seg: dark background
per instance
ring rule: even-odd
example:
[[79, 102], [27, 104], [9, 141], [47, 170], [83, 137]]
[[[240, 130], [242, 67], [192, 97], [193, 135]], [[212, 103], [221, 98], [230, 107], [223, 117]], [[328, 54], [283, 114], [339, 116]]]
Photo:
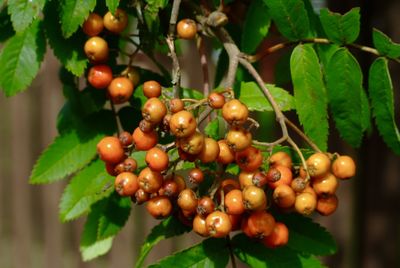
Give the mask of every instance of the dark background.
[[[57, 114], [63, 103], [61, 86], [58, 80], [58, 62], [49, 51], [40, 73], [30, 89], [8, 100], [0, 93], [0, 267], [132, 267], [140, 245], [155, 221], [147, 217], [143, 207], [135, 207], [129, 221], [123, 231], [115, 240], [113, 248], [109, 254], [90, 263], [81, 263], [79, 252], [79, 237], [84, 221], [80, 220], [71, 223], [61, 224], [58, 218], [58, 202], [67, 180], [44, 186], [32, 186], [27, 183], [31, 168], [42, 150], [50, 143], [56, 134], [55, 122]], [[337, 254], [323, 260], [330, 267], [400, 267], [399, 251], [400, 247], [400, 158], [392, 153], [374, 130], [359, 150], [353, 151], [345, 144], [340, 142], [333, 126], [329, 150], [354, 156], [358, 165], [358, 173], [356, 178], [342, 183], [338, 191], [340, 202], [339, 208], [335, 214], [326, 218], [316, 217], [317, 220], [333, 233], [338, 243], [339, 250]], [[400, 0], [352, 1], [328, 1], [329, 7], [334, 11], [343, 13], [356, 6], [360, 6], [362, 15], [362, 30], [358, 43], [371, 46], [371, 31], [373, 26], [392, 37], [394, 41], [400, 42]], [[150, 262], [197, 241], [197, 236], [187, 235], [163, 242], [148, 256]], [[186, 42], [187, 50], [193, 52], [193, 58], [182, 60], [182, 68], [188, 71], [183, 80], [183, 84], [200, 88], [200, 76], [191, 74], [200, 74], [199, 67], [193, 63], [198, 55], [193, 51], [194, 43]], [[400, 64], [393, 64], [391, 70], [395, 86], [396, 106], [398, 106]], [[373, 59], [369, 54], [357, 54], [365, 73]], [[316, 5], [323, 6], [326, 1], [314, 1]]]

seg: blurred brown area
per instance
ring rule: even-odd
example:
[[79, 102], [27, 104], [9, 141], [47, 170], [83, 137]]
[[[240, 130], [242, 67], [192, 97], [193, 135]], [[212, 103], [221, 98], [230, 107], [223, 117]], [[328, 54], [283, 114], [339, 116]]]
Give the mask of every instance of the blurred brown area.
[[[56, 116], [64, 101], [58, 75], [58, 62], [49, 51], [38, 76], [30, 89], [8, 100], [0, 93], [0, 268], [49, 267], [133, 267], [140, 245], [156, 221], [148, 217], [143, 207], [135, 207], [125, 228], [115, 239], [112, 252], [87, 264], [81, 261], [79, 251], [80, 236], [84, 220], [61, 224], [58, 217], [58, 203], [67, 180], [43, 186], [33, 186], [28, 184], [28, 178], [33, 165], [41, 152], [56, 136]], [[358, 174], [356, 178], [342, 183], [339, 189], [340, 206], [335, 214], [327, 218], [317, 217], [318, 221], [326, 227], [336, 238], [339, 250], [336, 255], [322, 260], [330, 267], [400, 267], [400, 158], [392, 153], [383, 143], [375, 129], [365, 140], [361, 149], [355, 151], [339, 141], [339, 137], [332, 124], [333, 133], [330, 139], [330, 150], [352, 155], [358, 160]], [[371, 45], [371, 26], [376, 27], [390, 36], [396, 41], [400, 42], [400, 0], [376, 1], [353, 1], [337, 0], [329, 2], [329, 7], [338, 12], [346, 12], [352, 7], [361, 6], [362, 18], [362, 31], [359, 43]], [[148, 264], [172, 252], [192, 244], [200, 239], [192, 235], [186, 235], [161, 242], [151, 253], [148, 258]], [[182, 80], [185, 85], [201, 88], [201, 76], [192, 74], [198, 74], [202, 71], [196, 62], [198, 55], [194, 51], [193, 56], [182, 61], [182, 68], [188, 72]], [[392, 73], [396, 89], [395, 93], [398, 106], [400, 84], [399, 79], [400, 65], [392, 65]], [[360, 62], [366, 72], [373, 58], [366, 54], [359, 54]], [[194, 43], [187, 42], [190, 52], [195, 50]], [[267, 81], [270, 76], [266, 70], [265, 74]]]

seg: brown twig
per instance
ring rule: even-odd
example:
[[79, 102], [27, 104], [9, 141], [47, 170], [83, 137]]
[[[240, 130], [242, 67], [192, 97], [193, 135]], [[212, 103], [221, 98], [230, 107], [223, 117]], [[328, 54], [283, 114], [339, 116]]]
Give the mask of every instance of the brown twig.
[[197, 42], [197, 46], [200, 58], [201, 67], [203, 76], [203, 94], [204, 96], [208, 96], [210, 92], [209, 72], [208, 71], [208, 62], [205, 47], [204, 42], [204, 38], [200, 35], [198, 35]]
[[312, 141], [292, 122], [287, 118], [285, 116], [285, 120], [286, 124], [287, 125], [295, 131], [305, 142], [309, 144], [312, 149], [317, 152], [321, 152], [321, 151], [317, 145]]
[[181, 72], [179, 63], [175, 48], [174, 38], [175, 34], [175, 31], [181, 0], [174, 0], [173, 3], [170, 20], [169, 27], [169, 32], [167, 37], [166, 40], [169, 50], [169, 54], [172, 60], [172, 81], [171, 81], [173, 89], [173, 94], [175, 98], [179, 97], [180, 86]]
[[110, 98], [110, 103], [111, 109], [115, 118], [116, 122], [117, 131], [118, 137], [122, 131], [123, 128], [122, 127], [119, 117], [118, 113], [116, 111], [115, 106], [111, 99]]
[[[334, 43], [325, 38], [312, 38], [308, 39], [304, 39], [299, 41], [288, 41], [280, 43], [279, 43], [259, 52], [259, 53], [252, 55], [246, 55], [245, 57], [249, 62], [253, 63], [257, 61], [258, 61], [266, 56], [274, 53], [282, 49], [301, 43], [305, 43], [326, 44], [332, 44]], [[348, 47], [352, 47], [379, 57], [384, 55], [379, 54], [379, 51], [374, 48], [358, 44], [347, 44]], [[400, 59], [391, 59], [399, 63], [400, 63]]]

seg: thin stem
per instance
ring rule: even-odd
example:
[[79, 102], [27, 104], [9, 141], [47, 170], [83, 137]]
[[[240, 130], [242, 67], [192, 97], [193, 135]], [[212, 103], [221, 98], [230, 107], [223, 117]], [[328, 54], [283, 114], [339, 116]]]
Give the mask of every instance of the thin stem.
[[261, 77], [253, 66], [244, 58], [240, 58], [239, 61], [249, 72], [253, 77], [254, 78], [264, 94], [267, 98], [273, 108], [274, 111], [276, 115], [276, 119], [280, 125], [281, 126], [282, 134], [283, 137], [288, 136], [287, 128], [285, 122], [285, 117], [279, 107], [274, 98], [266, 86]]
[[219, 38], [228, 54], [229, 58], [229, 65], [225, 83], [225, 88], [230, 89], [232, 89], [234, 84], [236, 73], [238, 66], [240, 51], [227, 31], [223, 28], [215, 28], [214, 30], [214, 34]]
[[314, 151], [318, 152], [322, 152], [316, 144], [312, 141], [292, 122], [287, 118], [285, 116], [285, 120], [286, 124], [287, 125], [295, 131], [305, 142], [309, 144]]
[[254, 140], [251, 142], [255, 145], [266, 147], [267, 147], [271, 148], [284, 142], [288, 139], [288, 136], [282, 136], [282, 137], [273, 142], [268, 143], [266, 142], [262, 142], [255, 140]]
[[149, 58], [157, 67], [164, 77], [166, 77], [170, 78], [171, 76], [165, 67], [161, 64], [159, 62], [155, 57], [153, 53], [151, 52], [147, 53], [146, 51], [141, 48], [139, 44], [130, 38], [126, 38], [126, 40], [130, 42], [138, 48], [139, 48], [141, 52]]
[[232, 268], [236, 268], [237, 267], [235, 257], [233, 252], [233, 248], [231, 242], [230, 236], [229, 235], [226, 237], [229, 250], [230, 254], [230, 257]]
[[[309, 39], [305, 39], [298, 41], [288, 41], [276, 44], [254, 55], [246, 55], [245, 57], [249, 62], [253, 63], [263, 58], [268, 55], [272, 54], [284, 48], [299, 44], [300, 43], [305, 43], [328, 44], [332, 44], [334, 43], [325, 38], [311, 38]], [[379, 51], [374, 48], [358, 44], [347, 44], [348, 47], [352, 47], [379, 57], [380, 56], [384, 56], [379, 53]], [[398, 63], [400, 63], [400, 59], [392, 59]]]
[[209, 116], [213, 111], [214, 110], [210, 107], [207, 107], [200, 115], [198, 118], [197, 123], [199, 126], [206, 118], [210, 117]]
[[173, 94], [175, 98], [178, 98], [179, 96], [180, 85], [181, 73], [180, 67], [177, 55], [176, 53], [174, 40], [176, 24], [180, 6], [181, 0], [174, 0], [173, 3], [170, 20], [169, 27], [169, 32], [167, 37], [166, 40], [169, 50], [169, 56], [171, 57], [172, 61], [172, 81], [171, 81], [173, 89]]
[[175, 141], [168, 144], [162, 145], [159, 146], [161, 147], [163, 151], [167, 152], [175, 147], [176, 143], [175, 145]]
[[122, 130], [121, 122], [120, 122], [118, 114], [116, 111], [114, 103], [113, 103], [111, 99], [110, 102], [111, 109], [115, 118], [116, 122], [117, 132], [118, 136], [119, 136]]
[[203, 77], [203, 94], [204, 96], [208, 96], [210, 92], [210, 84], [209, 79], [208, 64], [207, 57], [205, 48], [204, 41], [203, 37], [200, 35], [199, 36], [197, 39], [197, 46], [199, 54]]
[[310, 179], [310, 177], [308, 169], [304, 156], [301, 151], [297, 144], [289, 137], [288, 137], [287, 141], [295, 150], [299, 156], [301, 160], [302, 164], [303, 167], [306, 172], [307, 176], [307, 179], [306, 177], [305, 182], [308, 182]]

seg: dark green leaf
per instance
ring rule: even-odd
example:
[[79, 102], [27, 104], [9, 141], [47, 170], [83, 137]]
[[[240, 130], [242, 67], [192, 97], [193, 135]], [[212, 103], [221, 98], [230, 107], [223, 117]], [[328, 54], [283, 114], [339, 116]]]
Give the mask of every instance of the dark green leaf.
[[12, 96], [28, 87], [38, 72], [45, 53], [46, 47], [42, 24], [40, 21], [36, 20], [23, 32], [18, 33], [8, 40], [3, 49], [0, 55], [0, 87], [4, 91], [6, 96]]
[[119, 5], [120, 0], [106, 0], [106, 4], [108, 9], [109, 9], [110, 12], [114, 14]]
[[[249, 110], [254, 111], [274, 111], [271, 105], [264, 95], [261, 90], [255, 82], [242, 82], [241, 84], [239, 100], [248, 106]], [[295, 105], [294, 98], [285, 90], [281, 88], [277, 87], [273, 85], [266, 85], [270, 91], [275, 100], [282, 111], [286, 111], [294, 109]]]
[[225, 121], [219, 116], [215, 118], [210, 122], [208, 123], [204, 130], [204, 134], [216, 140], [222, 139], [224, 137], [225, 133]]
[[44, 22], [47, 36], [49, 43], [52, 48], [55, 55], [65, 67], [68, 71], [72, 72], [75, 76], [80, 76], [83, 74], [88, 61], [81, 46], [85, 43], [85, 36], [81, 33], [77, 33], [69, 38], [65, 40], [61, 32], [59, 19], [56, 10], [58, 10], [58, 1], [48, 1], [45, 7], [44, 15]]
[[373, 41], [374, 45], [379, 52], [381, 54], [390, 58], [399, 58], [400, 56], [400, 44], [394, 42], [386, 35], [382, 32], [374, 28], [373, 31]]
[[235, 255], [243, 262], [251, 267], [264, 268], [274, 268], [283, 267], [300, 268], [305, 267], [309, 268], [314, 267], [323, 267], [323, 265], [314, 257], [307, 255], [303, 255], [287, 247], [272, 249], [266, 247], [259, 242], [252, 240], [243, 234], [240, 234], [235, 236], [232, 240]]
[[97, 235], [99, 240], [102, 240], [115, 235], [122, 229], [129, 217], [131, 209], [131, 201], [130, 197], [122, 197], [114, 192], [107, 201], [108, 202], [103, 202], [102, 212], [99, 218], [98, 222], [99, 222]]
[[82, 25], [85, 20], [88, 16], [91, 11], [93, 11], [96, 5], [96, 0], [63, 0], [61, 3], [61, 15], [60, 13], [61, 21], [61, 26], [62, 32], [64, 37], [67, 38], [71, 37], [74, 32], [76, 32], [80, 25]]
[[134, 130], [138, 125], [142, 118], [141, 113], [140, 107], [139, 107], [126, 106], [121, 108], [118, 112], [118, 114], [122, 127], [125, 131], [131, 132], [135, 131]]
[[310, 24], [310, 32], [311, 36], [321, 36], [323, 35], [323, 31], [320, 19], [318, 15], [316, 14], [316, 10], [318, 10], [318, 4], [315, 4], [313, 0], [302, 0], [304, 3], [305, 9], [306, 9]]
[[11, 16], [12, 23], [14, 28], [16, 32], [21, 32], [25, 30], [40, 13], [42, 10], [46, 1], [44, 0], [26, 1], [28, 0], [8, 0], [8, 12]]
[[184, 225], [176, 218], [172, 216], [163, 221], [152, 229], [150, 233], [147, 237], [141, 248], [135, 267], [139, 268], [143, 266], [142, 265], [146, 257], [154, 246], [160, 241], [174, 236], [180, 235], [191, 230], [192, 229]]
[[313, 140], [322, 151], [326, 151], [327, 147], [328, 131], [327, 97], [318, 57], [311, 44], [300, 44], [293, 51], [290, 64], [294, 88], [294, 94], [296, 106], [296, 110], [300, 120], [300, 123], [304, 126], [305, 134]]
[[290, 40], [297, 40], [306, 38], [310, 36], [310, 30], [309, 19], [304, 4], [302, 0], [263, 0], [269, 9], [269, 13], [276, 24], [281, 34]]
[[120, 197], [115, 191], [112, 195], [92, 205], [91, 210], [87, 218], [81, 238], [80, 249], [84, 261], [90, 260], [106, 253], [110, 250], [112, 244], [112, 240], [115, 234], [117, 234], [122, 228], [129, 216], [130, 212], [131, 201], [129, 197]]
[[315, 44], [315, 45], [317, 48], [318, 55], [323, 68], [322, 67], [324, 75], [325, 73], [325, 71], [332, 56], [340, 47], [336, 44]]
[[370, 134], [372, 130], [371, 117], [371, 108], [369, 102], [368, 97], [365, 91], [363, 89], [361, 92], [361, 102], [362, 120], [362, 126], [363, 130], [366, 130], [367, 134]]
[[101, 160], [97, 160], [73, 177], [68, 185], [65, 189], [60, 202], [60, 217], [63, 222], [68, 221], [76, 218], [89, 211], [91, 205], [101, 199], [109, 195], [114, 190], [113, 183], [115, 178], [109, 175], [108, 174], [105, 169], [105, 165]]
[[165, 8], [168, 4], [168, 0], [147, 0], [146, 3], [147, 3], [144, 9], [144, 18], [148, 28], [152, 33], [158, 33], [159, 28], [160, 24], [159, 15], [159, 10]]
[[[0, 42], [4, 42], [5, 41], [9, 38], [13, 36], [15, 33], [15, 32], [12, 26], [11, 19], [7, 12], [7, 10], [5, 7], [0, 13]], [[1, 4], [0, 6], [1, 8]]]
[[225, 239], [220, 239], [210, 238], [205, 240], [201, 243], [170, 256], [167, 257], [161, 260], [156, 264], [150, 265], [149, 268], [158, 268], [167, 267], [186, 268], [190, 267], [207, 268], [217, 268], [224, 267], [228, 264], [229, 258], [229, 250]]
[[250, 54], [254, 52], [264, 38], [267, 36], [271, 21], [267, 8], [262, 0], [256, 0], [251, 2], [249, 9], [247, 13], [242, 32], [241, 47], [243, 52]]
[[284, 53], [280, 58], [275, 66], [275, 72], [274, 76], [276, 85], [280, 87], [282, 87], [286, 85], [291, 82], [290, 65], [290, 61], [292, 50], [284, 52]]
[[369, 73], [369, 95], [373, 109], [373, 116], [375, 117], [375, 121], [380, 134], [385, 142], [395, 153], [400, 155], [400, 134], [395, 119], [393, 87], [389, 71], [387, 58], [377, 58], [370, 68]]
[[88, 164], [96, 156], [96, 145], [105, 135], [109, 135], [113, 133], [115, 128], [115, 123], [114, 118], [111, 112], [102, 111], [84, 119], [85, 120], [74, 118], [68, 119], [69, 114], [64, 120], [65, 125], [62, 126], [63, 132], [54, 141], [42, 154], [37, 161], [30, 177], [30, 183], [35, 184], [50, 183], [61, 179], [77, 171]]
[[357, 61], [351, 53], [346, 48], [341, 48], [334, 53], [331, 58], [326, 69], [327, 83], [327, 88], [331, 111], [337, 127], [343, 139], [353, 146], [356, 147], [360, 146], [363, 135], [366, 120], [364, 117], [367, 115], [363, 112], [362, 105], [362, 74], [361, 69]]
[[294, 250], [307, 254], [318, 255], [330, 255], [334, 254], [337, 250], [337, 246], [332, 236], [328, 233], [326, 229], [317, 223], [313, 222], [312, 219], [297, 214], [291, 213], [293, 214], [282, 214], [276, 215], [277, 220], [284, 222], [287, 226], [289, 230], [289, 238], [288, 247]]
[[350, 11], [343, 15], [329, 11], [329, 10], [325, 8], [320, 11], [320, 17], [323, 28], [330, 41], [340, 44], [346, 44], [353, 43], [357, 38], [359, 34], [360, 30], [360, 17], [359, 8], [354, 8], [350, 10]]

